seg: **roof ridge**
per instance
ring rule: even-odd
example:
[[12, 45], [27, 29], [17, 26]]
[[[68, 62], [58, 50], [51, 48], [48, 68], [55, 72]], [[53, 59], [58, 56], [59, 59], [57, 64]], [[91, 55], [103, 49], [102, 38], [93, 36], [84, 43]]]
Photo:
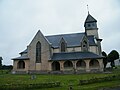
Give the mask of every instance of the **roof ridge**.
[[92, 53], [94, 52], [86, 51], [87, 52], [83, 51], [76, 51], [72, 52], [56, 52], [59, 53]]
[[63, 34], [51, 35], [44, 36], [46, 37], [55, 36], [59, 36], [68, 35], [79, 34], [84, 34], [86, 32], [83, 32], [79, 33], [75, 33]]

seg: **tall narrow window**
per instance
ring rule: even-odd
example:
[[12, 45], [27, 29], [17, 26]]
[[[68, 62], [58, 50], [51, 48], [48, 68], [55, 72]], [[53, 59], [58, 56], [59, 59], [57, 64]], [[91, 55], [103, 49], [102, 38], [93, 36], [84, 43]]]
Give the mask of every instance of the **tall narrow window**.
[[61, 42], [61, 52], [65, 52], [66, 47], [66, 43], [65, 42]]
[[36, 63], [41, 63], [41, 43], [39, 41], [36, 45]]
[[83, 49], [83, 51], [88, 51], [88, 46], [87, 41], [83, 41], [82, 47]]

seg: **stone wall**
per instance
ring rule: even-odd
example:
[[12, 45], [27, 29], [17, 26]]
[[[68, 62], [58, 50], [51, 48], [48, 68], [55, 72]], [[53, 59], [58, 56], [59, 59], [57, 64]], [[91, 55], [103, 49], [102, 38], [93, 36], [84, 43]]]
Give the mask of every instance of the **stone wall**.
[[[28, 47], [28, 56], [30, 59], [30, 63], [29, 68], [30, 66], [29, 70], [48, 70], [49, 66], [48, 63], [49, 65], [48, 61], [50, 58], [51, 53], [50, 55], [51, 50], [50, 52], [51, 48], [50, 50], [50, 44], [41, 32], [39, 31], [34, 38]], [[38, 41], [41, 43], [41, 63], [36, 63], [36, 45]]]

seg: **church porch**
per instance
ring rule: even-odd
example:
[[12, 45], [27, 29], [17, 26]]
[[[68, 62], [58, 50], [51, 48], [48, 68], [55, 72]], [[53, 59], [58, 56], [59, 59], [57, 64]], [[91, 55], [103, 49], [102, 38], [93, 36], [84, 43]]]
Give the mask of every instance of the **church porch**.
[[52, 59], [51, 61], [50, 59], [51, 67], [52, 67], [50, 71], [57, 71], [61, 72], [65, 74], [74, 73], [79, 73], [94, 72], [102, 72], [103, 70], [103, 63], [102, 65], [103, 61], [103, 57], [99, 55], [89, 52], [71, 52], [67, 53], [54, 53]]
[[12, 72], [13, 74], [17, 73], [18, 74], [24, 74], [28, 73], [29, 67], [29, 58], [25, 56], [20, 56], [22, 57], [13, 58], [13, 68]]
[[68, 60], [54, 61], [50, 62], [51, 64], [51, 72], [58, 72], [62, 74], [70, 74], [77, 73], [77, 74], [81, 73], [85, 73], [89, 72], [87, 73], [94, 72], [102, 72], [103, 71], [103, 67], [101, 63], [102, 59], [88, 59], [86, 60]]

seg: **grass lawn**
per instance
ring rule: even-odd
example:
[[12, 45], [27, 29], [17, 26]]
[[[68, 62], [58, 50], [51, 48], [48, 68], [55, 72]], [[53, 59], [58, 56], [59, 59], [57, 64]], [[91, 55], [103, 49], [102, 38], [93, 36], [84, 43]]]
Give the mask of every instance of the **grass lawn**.
[[102, 87], [112, 87], [120, 85], [120, 80], [109, 81], [107, 82], [97, 83], [85, 85], [77, 85], [79, 84], [79, 80], [84, 80], [97, 77], [97, 78], [102, 77], [110, 76], [113, 75], [120, 74], [120, 68], [117, 69], [112, 72], [114, 73], [106, 74], [103, 73], [99, 74], [87, 74], [71, 75], [35, 75], [36, 77], [37, 78], [32, 80], [31, 77], [31, 75], [17, 75], [7, 74], [3, 73], [5, 74], [0, 73], [0, 84], [4, 85], [5, 84], [34, 84], [46, 82], [54, 82], [58, 81], [62, 84], [61, 85], [60, 87], [51, 88], [37, 89], [33, 89], [36, 90], [68, 90], [69, 86], [72, 85], [73, 89], [76, 90], [96, 90]]

